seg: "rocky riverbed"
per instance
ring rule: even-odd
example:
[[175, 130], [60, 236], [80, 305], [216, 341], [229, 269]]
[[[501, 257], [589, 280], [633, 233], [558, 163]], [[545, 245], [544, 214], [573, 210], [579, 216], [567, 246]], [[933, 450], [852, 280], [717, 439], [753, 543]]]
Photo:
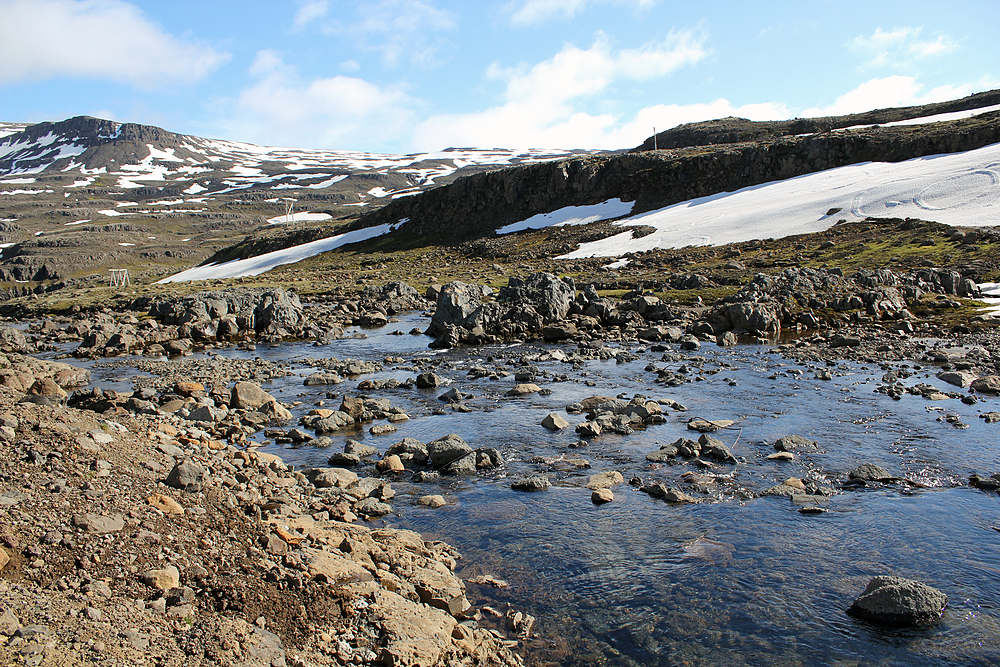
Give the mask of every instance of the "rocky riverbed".
[[[751, 662], [769, 651], [783, 662], [824, 653], [829, 639], [792, 651], [765, 638], [780, 627], [809, 633], [792, 608], [755, 609], [756, 584], [719, 592], [707, 567], [737, 567], [800, 605], [810, 586], [790, 587], [779, 566], [733, 564], [799, 549], [790, 533], [831, 546], [829, 536], [803, 526], [799, 517], [835, 515], [830, 524], [850, 526], [857, 501], [883, 521], [892, 515], [879, 499], [935, 497], [924, 489], [968, 491], [956, 501], [978, 518], [992, 497], [1000, 462], [988, 446], [1000, 384], [995, 331], [958, 331], [933, 339], [907, 312], [907, 289], [945, 289], [942, 280], [790, 272], [783, 278], [756, 281], [728, 304], [675, 311], [640, 291], [613, 301], [549, 275], [528, 276], [491, 300], [487, 291], [462, 284], [441, 287], [431, 323], [400, 312], [433, 303], [402, 284], [371, 291], [368, 299], [308, 305], [274, 291], [236, 298], [210, 295], [127, 313], [87, 313], [2, 332], [6, 349], [117, 359], [84, 365], [120, 380], [114, 388], [92, 386], [87, 371], [11, 352], [1, 364], [3, 474], [3, 624], [8, 662], [30, 664], [518, 664], [521, 659], [565, 664], [683, 659], [720, 665], [700, 627], [711, 623], [729, 628], [719, 642]], [[898, 556], [899, 546], [882, 541], [875, 546], [894, 557], [861, 556], [859, 568], [827, 553], [819, 560], [847, 578], [812, 573], [838, 620], [871, 576], [895, 569], [943, 588], [960, 610], [992, 600], [947, 580], [958, 564], [947, 558], [930, 570]], [[993, 649], [963, 654], [948, 644], [893, 655], [894, 664], [995, 655], [997, 633], [945, 614], [943, 624], [964, 638], [984, 630]], [[735, 519], [784, 525], [788, 535], [766, 530], [770, 546], [731, 524]], [[906, 451], [911, 430], [961, 452]], [[922, 425], [923, 404], [931, 420], [954, 433], [971, 428], [971, 446]], [[651, 592], [671, 606], [688, 599], [690, 616], [652, 621], [665, 610]], [[810, 298], [823, 301], [830, 320], [800, 321]], [[747, 611], [753, 622], [738, 622], [711, 609], [719, 602]], [[796, 334], [766, 346], [737, 344], [768, 339], [792, 326]], [[605, 529], [609, 516], [631, 543], [627, 548]], [[988, 569], [992, 558], [976, 550], [973, 570]], [[788, 497], [795, 519], [770, 503]], [[898, 424], [879, 400], [901, 406]], [[679, 551], [643, 561], [675, 541]], [[880, 526], [862, 520], [861, 533], [876, 535]], [[795, 568], [812, 572], [808, 559], [794, 559]], [[687, 528], [662, 526], [665, 515]], [[621, 579], [632, 563], [634, 582]]]

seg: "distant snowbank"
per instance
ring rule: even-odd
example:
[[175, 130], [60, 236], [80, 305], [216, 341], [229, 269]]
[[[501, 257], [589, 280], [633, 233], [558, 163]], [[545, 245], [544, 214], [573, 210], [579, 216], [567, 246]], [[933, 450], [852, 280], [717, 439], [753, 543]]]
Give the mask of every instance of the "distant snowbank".
[[983, 283], [978, 286], [984, 295], [983, 301], [989, 305], [984, 312], [1000, 312], [1000, 283]]
[[331, 214], [321, 213], [299, 212], [301, 213], [294, 213], [290, 216], [282, 215], [267, 219], [269, 224], [279, 224], [287, 222], [302, 221], [320, 221], [332, 218]]
[[841, 219], [856, 221], [870, 216], [879, 217], [920, 218], [956, 226], [1000, 226], [1000, 143], [969, 152], [922, 157], [898, 163], [862, 163], [691, 200], [617, 221], [617, 226], [644, 225], [657, 229], [651, 234], [635, 240], [629, 232], [586, 244], [561, 258], [569, 259], [598, 256], [610, 257], [657, 248], [676, 248], [692, 245], [721, 245], [755, 239], [776, 238], [825, 230]]
[[611, 199], [598, 204], [586, 206], [570, 206], [549, 213], [539, 214], [525, 220], [498, 229], [496, 233], [501, 235], [529, 229], [538, 229], [551, 226], [568, 225], [580, 225], [615, 218], [629, 213], [632, 209], [633, 203], [629, 202], [623, 202], [619, 199]]
[[349, 232], [331, 237], [253, 257], [215, 265], [195, 267], [158, 281], [158, 284], [199, 280], [219, 279], [258, 275], [278, 266], [297, 262], [348, 244], [364, 241], [383, 235], [390, 231], [390, 224]]

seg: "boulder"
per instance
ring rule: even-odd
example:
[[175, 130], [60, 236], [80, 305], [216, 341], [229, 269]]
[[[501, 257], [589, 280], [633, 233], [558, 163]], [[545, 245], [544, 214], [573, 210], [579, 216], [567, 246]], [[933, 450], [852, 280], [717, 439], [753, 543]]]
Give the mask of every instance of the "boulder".
[[796, 434], [780, 437], [773, 445], [774, 450], [781, 452], [794, 452], [804, 450], [812, 450], [817, 449], [818, 443]]
[[882, 467], [871, 463], [864, 463], [850, 472], [848, 476], [850, 480], [869, 481], [879, 481], [890, 478], [893, 476]]
[[189, 459], [184, 459], [176, 463], [164, 482], [169, 486], [189, 492], [197, 492], [202, 490], [207, 483], [208, 479], [208, 472], [205, 468]]
[[605, 504], [614, 501], [614, 494], [609, 488], [593, 489], [591, 496], [591, 501], [596, 505]]
[[528, 477], [515, 480], [511, 485], [512, 490], [526, 491], [530, 492], [547, 490], [552, 485], [547, 477], [538, 475]]
[[557, 430], [561, 430], [569, 426], [568, 421], [558, 414], [553, 412], [544, 417], [541, 423], [542, 426], [550, 430], [556, 431]]
[[231, 391], [229, 407], [235, 409], [256, 410], [260, 408], [266, 403], [275, 401], [276, 399], [261, 388], [258, 384], [247, 381], [240, 381], [235, 383]]
[[854, 602], [847, 612], [857, 617], [880, 624], [910, 626], [923, 625], [935, 622], [941, 617], [949, 599], [946, 594], [924, 583], [890, 575], [882, 575], [873, 577], [862, 594]]
[[427, 453], [432, 465], [436, 467], [443, 467], [461, 458], [474, 453], [474, 450], [461, 437], [456, 434], [450, 434], [427, 444]]
[[721, 441], [706, 434], [703, 434], [698, 441], [701, 450], [700, 455], [713, 459], [722, 463], [736, 463], [736, 459], [726, 445]]
[[974, 392], [993, 394], [1000, 394], [1000, 375], [988, 375], [974, 380], [971, 384], [971, 388]]
[[619, 471], [608, 471], [595, 474], [590, 477], [586, 487], [593, 490], [602, 489], [606, 489], [624, 483], [624, 476]]

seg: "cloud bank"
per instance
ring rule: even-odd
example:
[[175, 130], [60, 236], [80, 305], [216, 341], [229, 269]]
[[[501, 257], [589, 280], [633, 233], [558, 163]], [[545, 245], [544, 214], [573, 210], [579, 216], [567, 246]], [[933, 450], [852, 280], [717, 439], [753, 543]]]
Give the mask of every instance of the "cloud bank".
[[117, 0], [0, 0], [0, 84], [63, 77], [105, 79], [149, 89], [201, 79], [229, 60], [230, 55], [194, 41], [181, 39], [165, 32], [133, 5]]

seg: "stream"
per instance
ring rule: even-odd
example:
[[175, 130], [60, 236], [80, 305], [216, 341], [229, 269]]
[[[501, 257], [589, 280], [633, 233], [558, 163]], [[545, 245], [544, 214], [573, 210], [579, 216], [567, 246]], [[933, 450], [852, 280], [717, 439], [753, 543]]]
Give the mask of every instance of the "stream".
[[[410, 529], [454, 545], [464, 555], [457, 573], [466, 580], [488, 573], [510, 584], [502, 589], [468, 583], [471, 603], [527, 612], [538, 619], [525, 651], [529, 665], [1000, 665], [1000, 497], [968, 487], [969, 474], [1000, 472], [1000, 427], [978, 417], [1000, 406], [996, 397], [971, 405], [905, 395], [898, 401], [875, 391], [889, 368], [911, 374], [903, 384], [922, 382], [954, 390], [934, 377], [938, 367], [918, 362], [867, 365], [843, 362], [805, 365], [783, 358], [771, 347], [752, 344], [723, 349], [709, 344], [679, 360], [675, 345], [667, 359], [648, 345], [622, 344], [632, 361], [589, 361], [576, 365], [545, 358], [560, 346], [532, 343], [432, 351], [425, 336], [393, 335], [427, 323], [414, 314], [388, 326], [320, 347], [303, 342], [259, 347], [253, 352], [219, 348], [208, 353], [260, 358], [288, 365], [292, 374], [263, 386], [299, 416], [321, 403], [336, 409], [343, 394], [356, 395], [360, 379], [414, 378], [413, 358], [428, 358], [440, 363], [433, 371], [475, 397], [463, 402], [473, 411], [457, 412], [437, 398], [449, 387], [388, 389], [370, 393], [404, 409], [411, 418], [390, 435], [372, 436], [366, 428], [331, 436], [339, 449], [349, 436], [381, 451], [406, 436], [426, 442], [454, 432], [474, 447], [495, 447], [506, 461], [499, 471], [422, 483], [396, 478], [392, 514], [370, 524]], [[845, 614], [872, 576], [889, 573], [922, 581], [944, 591], [951, 600], [940, 623], [920, 629], [883, 629]], [[603, 434], [582, 444], [573, 429], [585, 416], [566, 413], [565, 406], [593, 395], [633, 397], [679, 401], [688, 411], [665, 410], [666, 423], [637, 429], [630, 435]], [[685, 424], [695, 417], [734, 420], [733, 426], [713, 434], [730, 447], [740, 463], [702, 470], [689, 460], [670, 465], [649, 463], [645, 455], [681, 437], [698, 438]], [[407, 360], [338, 385], [307, 388], [302, 379], [315, 371], [300, 360], [327, 357], [382, 360], [389, 355]], [[639, 491], [629, 479], [677, 485], [690, 472], [710, 475], [716, 481], [700, 503], [671, 505]], [[806, 515], [787, 497], [755, 497], [791, 476], [836, 487], [838, 494], [818, 501], [827, 512]], [[304, 445], [276, 445], [259, 432], [254, 439], [298, 468], [325, 466], [332, 449]], [[907, 483], [843, 489], [848, 472], [864, 462], [877, 463]], [[612, 503], [595, 506], [585, 485], [593, 473], [619, 470], [627, 483], [615, 487]], [[798, 433], [820, 444], [787, 462], [766, 459], [776, 439]], [[92, 368], [95, 385], [130, 390], [133, 373], [98, 362], [69, 361]], [[539, 370], [535, 383], [552, 393], [507, 397], [522, 359]], [[538, 472], [551, 478], [551, 489], [534, 493], [512, 491], [510, 481]], [[691, 381], [672, 388], [658, 383], [649, 366], [687, 369]], [[564, 415], [572, 427], [553, 433], [539, 425], [549, 411]], [[507, 370], [508, 377], [471, 379], [466, 373], [474, 366]], [[441, 493], [449, 504], [436, 510], [416, 504], [418, 497]], [[359, 474], [374, 474], [371, 463], [358, 467]]]

